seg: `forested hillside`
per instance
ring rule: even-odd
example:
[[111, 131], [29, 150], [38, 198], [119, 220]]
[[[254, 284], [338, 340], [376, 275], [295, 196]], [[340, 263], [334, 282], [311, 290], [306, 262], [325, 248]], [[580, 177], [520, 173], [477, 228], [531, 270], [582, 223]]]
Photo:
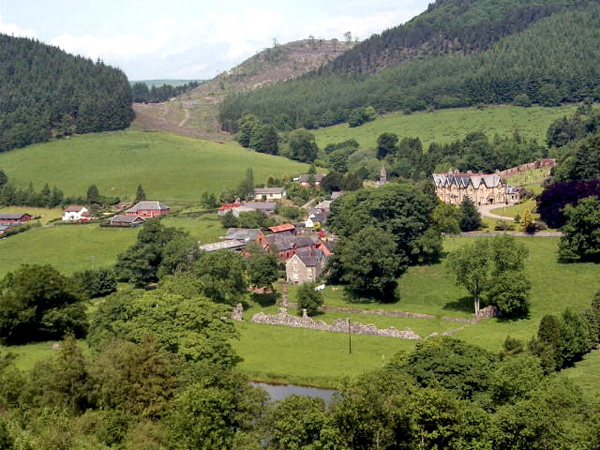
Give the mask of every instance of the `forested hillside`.
[[326, 70], [357, 73], [368, 72], [413, 59], [436, 55], [465, 54], [482, 51], [490, 48], [492, 44], [509, 35], [522, 31], [536, 21], [568, 8], [578, 8], [590, 3], [586, 0], [567, 2], [560, 0], [509, 0], [505, 1], [489, 0], [438, 0], [429, 6], [426, 12], [406, 23], [373, 36], [343, 54], [327, 66]]
[[95, 63], [88, 59], [72, 56], [57, 48], [29, 39], [12, 37], [0, 34], [0, 152], [47, 140], [54, 136], [60, 137], [76, 133], [96, 132], [126, 128], [134, 118], [131, 87], [124, 73], [99, 61]]
[[[224, 129], [236, 131], [237, 122], [243, 113], [250, 112], [269, 123], [291, 123], [296, 127], [314, 128], [348, 121], [355, 112], [371, 105], [378, 114], [402, 109], [408, 112], [430, 108], [460, 107], [482, 104], [514, 103], [525, 106], [535, 103], [547, 106], [568, 102], [600, 99], [600, 78], [598, 62], [600, 58], [600, 7], [597, 3], [569, 3], [569, 9], [559, 8], [560, 4], [539, 9], [549, 14], [553, 7], [558, 12], [534, 22], [523, 31], [500, 39], [485, 51], [475, 52], [477, 46], [484, 48], [488, 45], [474, 37], [469, 51], [430, 56], [386, 68], [375, 73], [341, 73], [325, 69], [298, 80], [228, 98], [221, 107], [220, 120]], [[457, 21], [460, 17], [465, 23], [476, 20], [468, 15], [462, 16], [457, 12], [445, 15], [433, 8], [431, 13], [426, 12], [422, 17], [433, 17], [437, 11], [438, 23]], [[443, 4], [446, 9], [459, 8], [464, 2], [451, 0]], [[513, 4], [507, 0], [495, 3], [499, 5]], [[439, 27], [439, 34], [444, 35], [443, 27]], [[341, 64], [335, 60], [332, 67]], [[479, 24], [488, 23], [480, 19]]]

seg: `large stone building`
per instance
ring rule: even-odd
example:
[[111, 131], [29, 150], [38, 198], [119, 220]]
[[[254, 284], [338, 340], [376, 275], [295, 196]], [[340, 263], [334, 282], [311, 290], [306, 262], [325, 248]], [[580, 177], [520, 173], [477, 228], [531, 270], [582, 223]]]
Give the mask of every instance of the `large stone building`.
[[446, 173], [433, 174], [433, 179], [436, 189], [436, 194], [444, 203], [457, 205], [461, 203], [465, 197], [469, 197], [476, 205], [489, 204], [502, 204], [515, 203], [519, 197], [514, 195], [514, 189], [510, 190], [504, 179], [497, 174], [484, 174], [460, 173], [457, 171], [450, 171]]

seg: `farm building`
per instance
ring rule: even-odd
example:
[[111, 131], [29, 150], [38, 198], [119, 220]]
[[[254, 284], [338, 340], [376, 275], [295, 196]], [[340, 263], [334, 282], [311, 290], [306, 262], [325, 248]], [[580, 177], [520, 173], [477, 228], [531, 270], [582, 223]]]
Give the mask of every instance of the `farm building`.
[[29, 214], [25, 213], [0, 213], [0, 225], [11, 224], [19, 224], [30, 221], [33, 217]]
[[138, 216], [144, 218], [149, 218], [156, 217], [170, 213], [170, 208], [160, 202], [156, 201], [141, 201], [135, 205], [131, 208], [125, 211], [125, 215], [134, 216]]

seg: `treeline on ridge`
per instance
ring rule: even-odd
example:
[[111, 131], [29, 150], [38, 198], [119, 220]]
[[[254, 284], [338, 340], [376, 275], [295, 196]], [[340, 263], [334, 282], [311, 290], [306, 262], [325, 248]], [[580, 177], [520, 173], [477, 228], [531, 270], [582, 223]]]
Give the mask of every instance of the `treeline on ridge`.
[[132, 106], [132, 91], [126, 76], [121, 70], [78, 56], [72, 56], [57, 48], [26, 38], [17, 38], [0, 34], [0, 152], [48, 140], [52, 137], [61, 137], [73, 134], [107, 131], [127, 128], [134, 117]]
[[373, 107], [378, 114], [401, 110], [408, 112], [434, 108], [461, 107], [484, 104], [504, 104], [513, 102], [521, 106], [530, 106], [533, 102], [545, 106], [554, 106], [563, 102], [594, 101], [600, 99], [600, 79], [597, 62], [600, 58], [600, 37], [597, 32], [600, 27], [600, 6], [592, 4], [584, 8], [559, 12], [536, 22], [522, 32], [503, 38], [486, 51], [481, 53], [432, 57], [387, 68], [375, 74], [343, 74], [324, 71], [293, 81], [226, 98], [221, 106], [219, 117], [223, 129], [237, 132], [238, 120], [246, 113], [251, 113], [279, 129], [283, 126], [311, 129], [346, 122], [357, 108]]
[[170, 84], [163, 84], [160, 86], [153, 86], [149, 88], [147, 84], [143, 82], [137, 82], [132, 85], [133, 96], [133, 101], [137, 103], [157, 103], [164, 102], [172, 98], [185, 93], [197, 87], [200, 83], [196, 81], [192, 81], [182, 85], [174, 86]]
[[406, 23], [372, 36], [345, 52], [326, 66], [324, 70], [342, 73], [352, 73], [373, 72], [388, 66], [430, 56], [475, 53], [489, 49], [493, 44], [504, 37], [520, 32], [539, 20], [567, 8], [580, 7], [590, 3], [586, 0], [569, 3], [559, 0], [546, 0], [534, 2], [527, 0], [493, 1], [489, 0], [438, 0], [428, 6], [425, 12]]

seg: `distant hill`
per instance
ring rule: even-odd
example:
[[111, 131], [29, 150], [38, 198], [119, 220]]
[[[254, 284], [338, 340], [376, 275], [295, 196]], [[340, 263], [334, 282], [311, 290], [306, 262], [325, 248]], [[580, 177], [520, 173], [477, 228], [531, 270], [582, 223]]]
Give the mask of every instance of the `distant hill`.
[[84, 133], [123, 129], [129, 126], [134, 116], [132, 108], [132, 91], [124, 72], [99, 62], [95, 63], [82, 57], [70, 55], [59, 49], [27, 38], [17, 38], [0, 34], [0, 152], [48, 140], [53, 137], [61, 137], [76, 133]]
[[137, 115], [136, 125], [144, 129], [158, 129], [195, 137], [224, 139], [224, 135], [220, 133], [220, 126], [217, 119], [219, 105], [227, 95], [254, 90], [288, 80], [293, 80], [332, 61], [339, 55], [351, 48], [355, 44], [334, 40], [307, 39], [276, 46], [263, 50], [236, 67], [219, 75], [213, 79], [205, 82], [195, 89], [178, 97], [176, 100], [155, 105], [136, 104], [134, 107]]
[[472, 106], [483, 104], [539, 104], [543, 106], [554, 106], [562, 103], [600, 100], [600, 5], [595, 0], [439, 0], [423, 13], [407, 23], [364, 41], [324, 66], [296, 80], [241, 94], [231, 95], [221, 104], [219, 117], [222, 128], [235, 133], [239, 118], [246, 112], [253, 113], [266, 123], [291, 123], [293, 127], [318, 128], [345, 122], [371, 105], [377, 113]]
[[154, 86], [158, 87], [164, 85], [170, 85], [175, 87], [187, 84], [191, 82], [195, 82], [202, 83], [207, 80], [190, 79], [186, 80], [182, 79], [162, 79], [160, 80], [130, 80], [130, 84], [133, 86], [136, 83], [141, 83], [145, 84], [150, 88]]

